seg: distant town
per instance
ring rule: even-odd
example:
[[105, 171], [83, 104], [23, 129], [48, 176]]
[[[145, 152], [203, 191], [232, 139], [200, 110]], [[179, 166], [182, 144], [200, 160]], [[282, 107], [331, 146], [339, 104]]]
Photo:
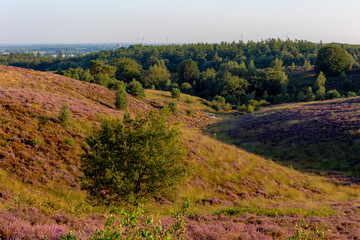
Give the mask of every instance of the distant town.
[[9, 55], [12, 53], [31, 53], [35, 55], [43, 56], [60, 57], [64, 58], [67, 57], [73, 57], [86, 55], [95, 52], [103, 51], [112, 50], [122, 47], [128, 47], [132, 43], [98, 43], [96, 44], [38, 44], [30, 45], [32, 44], [12, 45], [0, 45], [0, 55]]

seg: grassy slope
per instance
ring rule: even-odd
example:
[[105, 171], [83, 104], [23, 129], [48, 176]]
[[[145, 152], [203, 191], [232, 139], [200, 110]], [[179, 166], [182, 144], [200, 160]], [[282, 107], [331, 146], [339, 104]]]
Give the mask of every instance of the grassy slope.
[[[0, 219], [21, 209], [36, 208], [43, 215], [46, 223], [57, 224], [53, 217], [60, 214], [77, 215], [96, 213], [105, 213], [112, 210], [92, 206], [85, 201], [85, 193], [79, 190], [79, 173], [81, 146], [85, 137], [98, 125], [97, 115], [109, 115], [121, 117], [123, 113], [113, 109], [114, 93], [100, 86], [81, 82], [56, 75], [17, 68], [0, 66], [0, 180]], [[179, 114], [172, 118], [183, 121], [182, 135], [189, 149], [188, 159], [193, 167], [193, 176], [178, 189], [162, 197], [175, 204], [161, 204], [157, 202], [151, 202], [146, 205], [149, 212], [155, 207], [162, 212], [179, 207], [184, 199], [190, 200], [193, 211], [211, 214], [222, 209], [239, 207], [244, 211], [267, 214], [267, 209], [276, 207], [287, 213], [297, 213], [300, 209], [309, 208], [314, 209], [313, 215], [326, 216], [332, 212], [334, 201], [355, 201], [354, 205], [360, 198], [358, 186], [341, 186], [327, 179], [311, 175], [306, 175], [292, 169], [287, 168], [233, 146], [225, 144], [202, 134], [199, 128], [213, 121], [201, 110], [211, 110], [197, 98], [183, 95], [179, 103]], [[167, 93], [148, 89], [146, 99], [140, 101], [129, 96], [131, 114], [139, 113], [154, 107], [160, 107], [172, 100]], [[74, 124], [67, 130], [62, 129], [55, 118], [61, 106], [66, 100], [69, 104], [74, 118]], [[189, 109], [193, 111], [192, 117], [185, 113]], [[21, 221], [30, 221], [20, 214]], [[191, 99], [192, 103], [185, 103], [186, 98]], [[34, 219], [35, 223], [40, 223], [39, 217]]]

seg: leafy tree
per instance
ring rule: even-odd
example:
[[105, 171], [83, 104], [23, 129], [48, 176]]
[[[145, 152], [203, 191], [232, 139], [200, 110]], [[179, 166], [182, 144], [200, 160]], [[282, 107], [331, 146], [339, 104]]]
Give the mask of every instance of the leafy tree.
[[232, 76], [230, 75], [226, 80], [225, 78], [225, 83], [223, 87], [222, 94], [224, 97], [225, 95], [232, 96], [233, 98], [232, 103], [235, 104], [239, 104], [242, 97], [246, 94], [246, 90], [249, 84], [245, 79], [237, 77], [238, 76]]
[[200, 76], [200, 73], [197, 64], [191, 59], [189, 59], [182, 62], [178, 70], [179, 79], [179, 83], [181, 83], [185, 82], [190, 83], [197, 82]]
[[193, 94], [193, 90], [192, 86], [188, 83], [185, 82], [180, 85], [181, 92], [188, 94]]
[[315, 65], [316, 69], [318, 72], [322, 71], [327, 77], [334, 76], [338, 76], [340, 73], [348, 68], [350, 63], [349, 58], [347, 52], [343, 49], [336, 45], [326, 45], [320, 49], [317, 56]]
[[133, 79], [127, 86], [127, 92], [136, 98], [142, 99], [141, 98], [145, 97], [145, 90], [141, 84], [141, 83]]
[[67, 128], [71, 122], [71, 114], [68, 103], [65, 102], [62, 106], [59, 113], [58, 118], [58, 119], [60, 123], [63, 127]]
[[116, 94], [116, 98], [115, 103], [116, 109], [123, 111], [126, 111], [128, 108], [128, 99], [126, 90], [124, 86], [121, 86], [117, 89]]
[[94, 77], [98, 75], [99, 73], [108, 75], [109, 76], [113, 76], [116, 70], [116, 68], [110, 65], [108, 65], [104, 64], [104, 62], [100, 60], [92, 60], [91, 62], [90, 60], [89, 68], [90, 74]]
[[142, 66], [135, 61], [135, 60], [128, 58], [120, 58], [114, 62], [117, 68], [115, 75], [116, 79], [121, 80], [127, 83], [128, 83], [134, 79], [138, 81], [141, 81], [142, 75]]
[[87, 149], [83, 159], [83, 165], [82, 169], [84, 174], [82, 185], [96, 203], [103, 204], [120, 204], [126, 202], [133, 203], [159, 194], [180, 183], [186, 174], [187, 170], [185, 162], [186, 154], [186, 150], [179, 138], [179, 130], [177, 126], [167, 122], [166, 108], [159, 113], [153, 110], [143, 116], [138, 115], [135, 119], [131, 119], [129, 115], [125, 115], [123, 122], [117, 121], [103, 120], [100, 130], [86, 139], [89, 149]]
[[173, 88], [171, 91], [171, 97], [173, 98], [180, 99], [181, 93], [180, 89], [176, 88]]
[[163, 60], [159, 62], [159, 63], [152, 66], [151, 65], [149, 69], [146, 73], [144, 80], [145, 87], [149, 87], [153, 85], [157, 88], [165, 89], [166, 82], [169, 78], [170, 80], [171, 75], [167, 69]]

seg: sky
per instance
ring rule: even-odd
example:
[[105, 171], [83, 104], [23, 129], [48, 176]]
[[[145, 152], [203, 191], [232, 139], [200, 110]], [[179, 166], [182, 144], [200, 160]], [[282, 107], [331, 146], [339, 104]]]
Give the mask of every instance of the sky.
[[73, 43], [107, 43], [111, 42], [152, 43], [184, 43], [234, 41], [258, 41], [271, 38], [307, 40], [313, 42], [336, 42], [356, 44], [360, 44], [360, 18], [359, 14], [360, 4], [359, 0], [240, 0], [134, 0], [128, 1], [118, 0], [0, 0], [0, 44]]

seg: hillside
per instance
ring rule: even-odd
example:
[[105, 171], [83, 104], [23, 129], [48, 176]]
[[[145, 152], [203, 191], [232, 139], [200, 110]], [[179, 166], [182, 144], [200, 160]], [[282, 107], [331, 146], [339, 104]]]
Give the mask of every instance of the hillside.
[[[114, 109], [115, 93], [101, 86], [83, 82], [52, 74], [12, 67], [0, 66], [0, 220], [0, 238], [23, 239], [48, 237], [48, 239], [56, 239], [68, 229], [81, 231], [87, 236], [103, 223], [105, 214], [118, 212], [120, 210], [93, 206], [86, 201], [86, 193], [80, 190], [80, 156], [85, 137], [98, 127], [101, 116], [114, 117], [123, 117], [123, 112]], [[201, 99], [183, 94], [178, 106], [179, 113], [171, 117], [171, 121], [182, 121], [181, 133], [189, 151], [188, 161], [192, 167], [192, 176], [179, 188], [147, 203], [145, 207], [147, 212], [153, 213], [158, 211], [165, 216], [170, 209], [178, 209], [186, 198], [190, 203], [190, 210], [193, 214], [189, 216], [188, 237], [196, 239], [229, 239], [242, 237], [242, 239], [263, 239], [284, 238], [291, 235], [295, 225], [300, 223], [303, 218], [314, 228], [325, 226], [332, 231], [327, 235], [335, 239], [360, 237], [359, 222], [360, 188], [355, 184], [343, 186], [335, 179], [329, 179], [311, 174], [305, 174], [291, 168], [285, 167], [269, 159], [261, 157], [234, 146], [223, 143], [202, 133], [201, 128], [215, 122], [203, 111], [212, 111]], [[138, 114], [153, 108], [160, 108], [172, 100], [169, 93], [147, 89], [145, 100], [138, 100], [129, 95], [129, 110], [131, 114]], [[68, 102], [73, 118], [73, 124], [66, 130], [61, 127], [57, 119], [58, 112], [64, 102]], [[223, 126], [217, 125], [218, 137], [232, 128], [233, 124], [228, 123]], [[346, 103], [349, 107], [356, 103], [356, 99]], [[271, 108], [254, 113], [260, 115]], [[244, 115], [243, 118], [252, 118], [256, 115]], [[272, 112], [281, 112], [280, 106]], [[236, 117], [225, 121], [236, 121]]]

